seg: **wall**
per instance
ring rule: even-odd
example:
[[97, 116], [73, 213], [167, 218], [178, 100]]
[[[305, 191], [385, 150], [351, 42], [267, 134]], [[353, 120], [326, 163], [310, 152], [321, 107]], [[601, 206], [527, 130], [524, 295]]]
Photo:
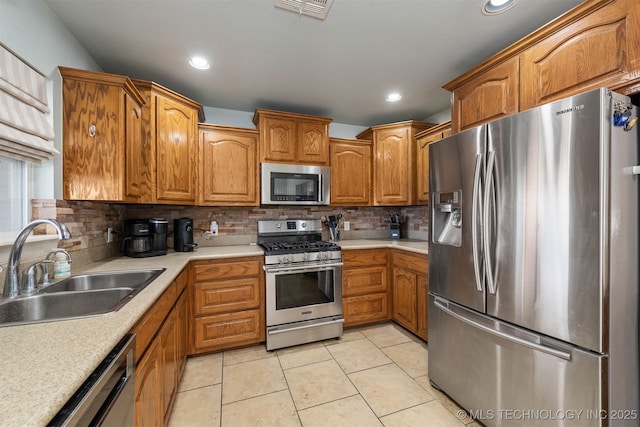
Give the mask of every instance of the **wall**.
[[[54, 142], [56, 148], [62, 152], [62, 115], [61, 78], [57, 69], [59, 65], [92, 70], [102, 70], [99, 66], [61, 22], [55, 14], [40, 0], [0, 0], [0, 41], [47, 77], [49, 101], [52, 112], [50, 119], [56, 136]], [[59, 156], [52, 160], [33, 167], [33, 190], [35, 198], [61, 198], [62, 180], [62, 170], [61, 157]]]

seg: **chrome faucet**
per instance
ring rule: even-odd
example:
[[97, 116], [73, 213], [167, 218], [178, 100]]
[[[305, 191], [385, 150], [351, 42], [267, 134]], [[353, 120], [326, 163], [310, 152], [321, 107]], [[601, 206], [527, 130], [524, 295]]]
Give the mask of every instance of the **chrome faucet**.
[[42, 224], [49, 224], [55, 227], [60, 239], [64, 240], [69, 239], [71, 235], [67, 227], [62, 223], [55, 219], [37, 219], [29, 223], [21, 230], [12, 247], [10, 252], [5, 279], [3, 298], [13, 298], [18, 296], [20, 292], [20, 274], [19, 270], [21, 254], [23, 246], [28, 236], [35, 227]]

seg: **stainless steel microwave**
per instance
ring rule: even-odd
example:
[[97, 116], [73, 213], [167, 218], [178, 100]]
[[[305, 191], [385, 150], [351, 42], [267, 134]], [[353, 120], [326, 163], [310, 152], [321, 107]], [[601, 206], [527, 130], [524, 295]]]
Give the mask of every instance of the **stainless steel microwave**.
[[330, 189], [331, 167], [287, 164], [261, 163], [261, 204], [288, 205], [328, 205], [330, 201]]

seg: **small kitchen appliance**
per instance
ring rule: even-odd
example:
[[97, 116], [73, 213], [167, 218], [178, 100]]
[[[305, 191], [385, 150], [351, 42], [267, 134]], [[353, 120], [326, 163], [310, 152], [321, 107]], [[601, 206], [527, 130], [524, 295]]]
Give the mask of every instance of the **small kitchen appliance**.
[[328, 205], [330, 201], [331, 168], [322, 166], [289, 164], [267, 163], [261, 163], [261, 170], [261, 203], [277, 205]]
[[150, 231], [153, 237], [152, 250], [154, 252], [163, 255], [167, 253], [167, 239], [168, 221], [163, 218], [149, 218], [150, 227]]
[[193, 232], [193, 219], [184, 217], [182, 218], [174, 219], [174, 249], [178, 252], [192, 252], [197, 245], [194, 241]]
[[322, 240], [322, 222], [318, 220], [280, 220], [258, 221], [258, 243], [265, 251], [266, 297], [266, 319], [267, 327], [266, 344], [267, 350], [271, 350], [325, 339], [341, 337], [343, 330], [342, 293], [342, 260], [340, 247], [335, 243]]
[[136, 219], [128, 219], [124, 221], [124, 236], [122, 246], [123, 255], [131, 257], [138, 258], [166, 255], [166, 220], [161, 218], [147, 219], [138, 218]]

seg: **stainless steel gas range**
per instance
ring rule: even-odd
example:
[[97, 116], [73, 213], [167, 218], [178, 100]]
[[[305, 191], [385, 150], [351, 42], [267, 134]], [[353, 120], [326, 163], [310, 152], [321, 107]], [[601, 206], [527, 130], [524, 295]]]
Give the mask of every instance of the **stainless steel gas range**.
[[258, 242], [265, 252], [266, 294], [266, 348], [270, 350], [326, 339], [341, 337], [343, 330], [342, 295], [342, 259], [340, 247], [335, 243], [322, 240], [322, 225], [320, 220], [271, 220], [258, 222]]

